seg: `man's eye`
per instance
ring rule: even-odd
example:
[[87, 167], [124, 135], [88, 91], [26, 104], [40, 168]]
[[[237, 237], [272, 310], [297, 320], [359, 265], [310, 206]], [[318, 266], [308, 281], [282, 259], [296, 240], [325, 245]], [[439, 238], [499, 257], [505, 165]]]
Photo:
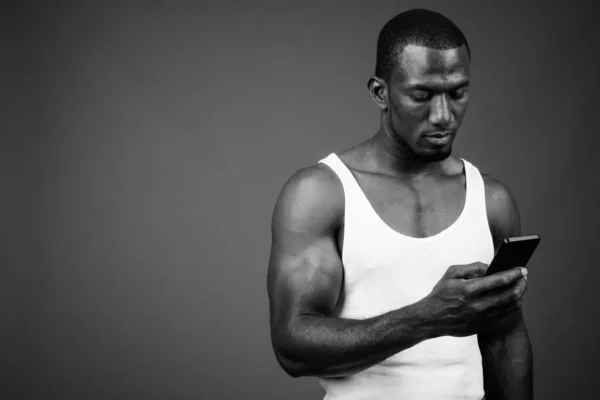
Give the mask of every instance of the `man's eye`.
[[460, 99], [464, 98], [464, 97], [466, 93], [465, 91], [456, 91], [451, 93], [451, 97], [454, 99]]
[[422, 92], [417, 92], [419, 93], [415, 93], [411, 94], [411, 98], [416, 101], [425, 101], [430, 99], [430, 95], [428, 93]]

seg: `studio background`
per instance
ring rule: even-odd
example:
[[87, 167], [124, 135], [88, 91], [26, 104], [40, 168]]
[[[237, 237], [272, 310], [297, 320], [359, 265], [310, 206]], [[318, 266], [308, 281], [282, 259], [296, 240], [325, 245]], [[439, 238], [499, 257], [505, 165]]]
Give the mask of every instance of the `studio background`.
[[543, 240], [529, 267], [529, 287], [523, 305], [534, 349], [536, 399], [595, 398], [599, 355], [597, 238], [598, 212], [598, 37], [597, 13], [591, 1], [524, 2], [411, 1], [243, 2], [59, 2], [6, 2], [1, 11], [2, 132], [0, 136], [2, 273], [0, 281], [1, 399], [321, 399], [324, 393], [315, 379], [290, 379], [277, 364], [270, 344], [266, 279], [272, 210], [282, 185], [295, 170], [370, 137], [379, 127], [378, 111], [369, 96], [365, 83], [374, 70], [377, 33], [398, 12], [415, 7], [431, 8], [453, 19], [468, 37], [473, 56], [469, 110], [455, 143], [455, 153], [506, 184], [520, 205], [523, 233], [539, 233]]

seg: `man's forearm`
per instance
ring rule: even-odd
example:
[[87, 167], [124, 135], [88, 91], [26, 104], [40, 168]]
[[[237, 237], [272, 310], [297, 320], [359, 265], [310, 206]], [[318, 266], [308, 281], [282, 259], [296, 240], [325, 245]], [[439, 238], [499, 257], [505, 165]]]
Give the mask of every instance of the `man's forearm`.
[[424, 340], [438, 336], [425, 314], [421, 303], [416, 303], [379, 316], [363, 320], [349, 319], [311, 315], [305, 315], [295, 318], [290, 324], [290, 334], [280, 341], [278, 358], [285, 370], [292, 376], [343, 376], [359, 372], [383, 360]]
[[478, 338], [482, 357], [484, 376], [486, 400], [502, 400], [506, 399], [517, 400], [531, 400], [533, 396], [533, 364], [532, 347], [526, 326], [522, 320], [517, 327], [506, 335], [493, 337], [480, 335]]

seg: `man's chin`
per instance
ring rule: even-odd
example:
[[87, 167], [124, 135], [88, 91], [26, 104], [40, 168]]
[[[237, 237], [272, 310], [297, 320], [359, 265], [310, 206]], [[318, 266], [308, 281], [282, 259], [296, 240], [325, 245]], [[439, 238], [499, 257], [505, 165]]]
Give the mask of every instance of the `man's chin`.
[[418, 154], [419, 158], [427, 162], [437, 162], [442, 161], [446, 159], [451, 155], [452, 151], [452, 147], [448, 146], [447, 148], [437, 149], [429, 149], [422, 151]]

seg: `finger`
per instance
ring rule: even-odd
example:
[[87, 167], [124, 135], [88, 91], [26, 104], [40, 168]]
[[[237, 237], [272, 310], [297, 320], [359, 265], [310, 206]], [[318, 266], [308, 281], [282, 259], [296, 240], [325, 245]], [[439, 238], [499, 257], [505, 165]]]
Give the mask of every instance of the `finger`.
[[527, 289], [527, 277], [525, 276], [520, 280], [518, 281], [518, 285], [521, 285], [522, 287], [521, 292], [522, 290], [522, 296], [524, 295]]
[[493, 308], [503, 308], [513, 304], [519, 303], [523, 296], [526, 289], [526, 281], [521, 278], [512, 285], [497, 293], [490, 296], [490, 303], [487, 303]]
[[460, 265], [455, 265], [451, 266], [448, 270], [449, 277], [455, 278], [466, 279], [470, 279], [484, 276], [488, 266], [486, 263], [477, 262], [476, 263]]
[[470, 329], [474, 329], [482, 334], [494, 334], [498, 322], [507, 319], [508, 315], [516, 313], [520, 307], [520, 301], [501, 305], [488, 305], [490, 303], [484, 302], [477, 308], [482, 310], [479, 314], [477, 318], [473, 321]]
[[493, 291], [500, 291], [514, 284], [526, 274], [526, 269], [519, 267], [511, 269], [477, 279], [469, 283], [468, 290], [473, 294], [479, 295], [486, 292]]

